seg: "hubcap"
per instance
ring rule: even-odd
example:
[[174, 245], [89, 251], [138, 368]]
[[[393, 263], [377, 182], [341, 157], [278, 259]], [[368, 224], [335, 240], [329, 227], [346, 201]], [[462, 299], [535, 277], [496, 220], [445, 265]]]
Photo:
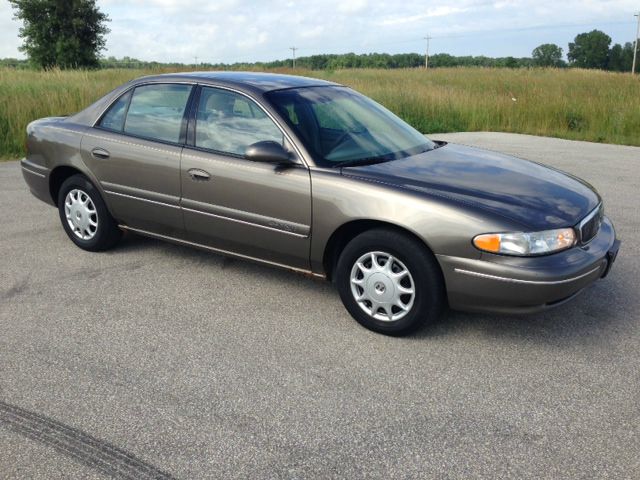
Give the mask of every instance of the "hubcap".
[[73, 189], [67, 195], [65, 199], [65, 214], [68, 224], [74, 235], [83, 240], [90, 240], [95, 236], [98, 226], [98, 215], [94, 204], [90, 197], [84, 191], [77, 189]]
[[407, 267], [399, 260], [386, 252], [377, 251], [365, 253], [353, 265], [350, 277], [351, 291], [360, 308], [372, 317], [378, 320], [390, 322], [400, 320], [411, 310], [415, 299], [415, 285], [411, 274]]

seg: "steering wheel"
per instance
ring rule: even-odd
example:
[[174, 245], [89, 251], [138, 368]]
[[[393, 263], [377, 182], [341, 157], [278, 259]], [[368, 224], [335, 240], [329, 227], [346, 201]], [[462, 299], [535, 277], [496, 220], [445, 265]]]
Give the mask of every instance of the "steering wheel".
[[329, 146], [328, 151], [329, 153], [336, 149], [339, 145], [341, 145], [346, 139], [351, 137], [351, 133], [352, 132], [346, 131], [342, 134]]

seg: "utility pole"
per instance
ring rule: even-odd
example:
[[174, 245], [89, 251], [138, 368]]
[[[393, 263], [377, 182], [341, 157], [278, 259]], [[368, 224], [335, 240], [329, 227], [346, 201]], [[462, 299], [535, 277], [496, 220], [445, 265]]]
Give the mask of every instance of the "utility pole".
[[197, 66], [198, 64], [198, 56], [194, 56], [195, 65]]
[[422, 37], [427, 41], [426, 47], [425, 60], [425, 69], [428, 69], [429, 48], [429, 44], [431, 37], [427, 35], [426, 37]]
[[293, 52], [293, 62], [292, 64], [294, 69], [295, 69], [296, 63], [296, 58], [295, 53], [298, 48], [296, 47], [290, 47], [290, 51], [291, 49]]
[[639, 12], [633, 16], [638, 17], [637, 30], [637, 31], [634, 43], [634, 53], [632, 67], [632, 75], [635, 74], [636, 59], [637, 55], [638, 47], [638, 37], [640, 37], [640, 12]]

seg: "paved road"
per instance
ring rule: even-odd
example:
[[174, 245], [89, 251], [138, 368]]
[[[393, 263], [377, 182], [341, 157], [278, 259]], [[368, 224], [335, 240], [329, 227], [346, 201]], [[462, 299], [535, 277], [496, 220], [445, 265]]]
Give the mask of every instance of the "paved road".
[[454, 134], [435, 137], [490, 148], [549, 163], [584, 177], [600, 190], [624, 244], [613, 273], [573, 302], [546, 313], [525, 317], [448, 313], [438, 325], [411, 338], [389, 338], [369, 332], [350, 319], [330, 285], [303, 276], [146, 239], [129, 237], [112, 253], [84, 253], [65, 238], [55, 211], [29, 196], [15, 161], [0, 165], [0, 409], [0, 478], [366, 478], [640, 478], [640, 247], [640, 149], [504, 134]]

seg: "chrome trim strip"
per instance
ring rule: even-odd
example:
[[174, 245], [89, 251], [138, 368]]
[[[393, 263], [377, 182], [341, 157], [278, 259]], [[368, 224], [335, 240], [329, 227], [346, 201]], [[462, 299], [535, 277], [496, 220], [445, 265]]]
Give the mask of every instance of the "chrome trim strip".
[[599, 211], [602, 206], [602, 202], [600, 202], [597, 206], [582, 219], [578, 224], [578, 228], [580, 228], [580, 229], [594, 217]]
[[[163, 84], [178, 84], [215, 88], [234, 92], [251, 100], [270, 118], [295, 150], [299, 159], [304, 167], [309, 168], [309, 163], [302, 153], [298, 145], [285, 130], [277, 119], [262, 105], [258, 99], [247, 93], [237, 89], [224, 85], [217, 85], [214, 83], [208, 83], [198, 79], [192, 81], [178, 80], [173, 81], [169, 80], [143, 81], [132, 85], [125, 89], [104, 108], [96, 118], [90, 128], [96, 128], [100, 130], [98, 123], [106, 112], [124, 95], [130, 91], [140, 86]], [[180, 147], [186, 148], [193, 152], [198, 152], [204, 154], [217, 153], [210, 151], [204, 151], [198, 150], [184, 143], [185, 144], [171, 144]], [[121, 135], [131, 137], [131, 136], [124, 132], [114, 132], [108, 131], [117, 135]], [[153, 139], [143, 139], [152, 142], [158, 141]]]
[[[203, 88], [209, 88], [220, 89], [230, 91], [239, 95], [246, 97], [259, 107], [272, 121], [281, 132], [283, 136], [287, 139], [296, 152], [299, 159], [304, 167], [309, 168], [308, 162], [302, 154], [297, 144], [285, 130], [279, 122], [277, 118], [273, 115], [262, 105], [258, 99], [247, 93], [237, 89], [224, 85], [220, 85], [198, 82], [198, 84]], [[185, 144], [184, 148], [194, 152], [206, 153], [221, 154], [211, 151], [201, 151], [191, 147], [191, 146]]]
[[21, 166], [23, 170], [27, 172], [42, 178], [43, 178], [47, 177], [43, 174], [36, 172], [33, 171], [29, 169], [24, 166]]
[[453, 268], [455, 272], [471, 276], [512, 283], [516, 283], [538, 285], [553, 285], [573, 282], [591, 274], [602, 268], [602, 265], [599, 266], [583, 274], [571, 278], [554, 281], [547, 281], [527, 280], [504, 277], [488, 274], [456, 268]]
[[168, 207], [177, 209], [181, 208], [177, 205], [168, 204], [166, 203], [134, 196], [116, 192], [108, 190], [105, 190], [105, 193], [118, 196], [150, 203]]
[[[589, 243], [595, 236], [591, 238], [587, 243], [583, 243], [582, 234], [582, 229], [586, 223], [593, 219], [593, 217], [597, 215], [600, 211], [603, 206], [603, 202], [601, 202], [590, 212], [578, 223], [576, 227], [580, 238], [580, 243], [583, 244]], [[597, 231], [596, 234], [597, 236]]]
[[106, 190], [131, 196], [142, 199], [147, 199], [169, 205], [179, 205], [180, 198], [181, 197], [162, 193], [151, 190], [147, 190], [104, 181], [100, 181], [101, 186]]
[[243, 220], [193, 209], [170, 204], [162, 202], [143, 198], [109, 190], [104, 190], [106, 194], [118, 196], [126, 198], [168, 207], [176, 209], [180, 209], [194, 213], [205, 215], [221, 219], [235, 222], [281, 233], [301, 238], [308, 238], [310, 235], [301, 234], [282, 229], [275, 228]]
[[191, 208], [182, 207], [183, 210], [194, 213], [201, 214], [221, 219], [243, 224], [277, 232], [280, 233], [286, 234], [300, 238], [308, 238], [308, 235], [302, 234], [297, 233], [282, 229], [267, 226], [247, 221], [225, 216], [203, 211], [191, 209]]
[[31, 168], [38, 170], [41, 170], [47, 172], [51, 170], [47, 167], [39, 165], [31, 161], [26, 158], [22, 158], [20, 162], [21, 162], [22, 165], [26, 164], [27, 165]]
[[[90, 126], [92, 128], [100, 128], [96, 126], [103, 116], [111, 106], [115, 104], [121, 97], [137, 87], [141, 86], [159, 84], [179, 84], [197, 86], [199, 82], [195, 81], [184, 81], [158, 80], [156, 81], [142, 81], [138, 83], [131, 85], [118, 94], [100, 113], [94, 121]], [[122, 132], [113, 132], [118, 133], [122, 134]], [[107, 93], [105, 96], [109, 94]]]
[[197, 243], [147, 231], [140, 229], [129, 227], [125, 225], [118, 225], [119, 228], [138, 233], [143, 235], [166, 240], [212, 251], [221, 254], [266, 264], [287, 269], [325, 279], [325, 275], [316, 273], [310, 270], [304, 269], [266, 260], [237, 253]]

